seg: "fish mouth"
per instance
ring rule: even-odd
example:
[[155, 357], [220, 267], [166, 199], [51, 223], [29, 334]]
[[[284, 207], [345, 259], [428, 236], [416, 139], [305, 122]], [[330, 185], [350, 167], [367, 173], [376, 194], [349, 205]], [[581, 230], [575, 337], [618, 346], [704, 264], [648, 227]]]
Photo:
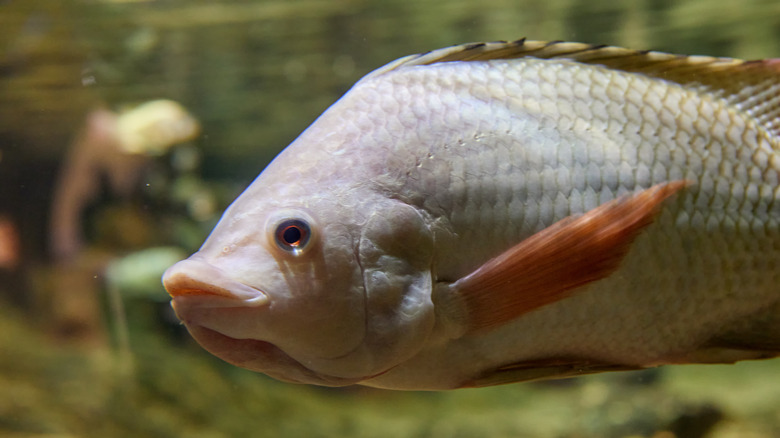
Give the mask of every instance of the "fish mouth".
[[321, 374], [306, 367], [272, 343], [266, 341], [248, 338], [234, 338], [203, 324], [203, 316], [214, 313], [231, 312], [241, 309], [248, 311], [252, 308], [268, 307], [271, 303], [268, 295], [260, 289], [230, 279], [225, 272], [201, 259], [197, 254], [187, 259], [179, 262], [169, 268], [163, 275], [163, 285], [172, 298], [172, 307], [193, 337], [205, 350], [231, 364], [254, 371], [263, 373], [281, 381], [329, 386], [344, 386], [358, 383], [363, 378], [345, 378]]
[[200, 325], [189, 324], [185, 323], [190, 333], [198, 342], [201, 346], [212, 354], [233, 365], [257, 372], [263, 373], [278, 380], [291, 383], [312, 384], [334, 387], [352, 385], [364, 379], [362, 378], [344, 378], [320, 374], [306, 367], [273, 344], [265, 341], [250, 339], [237, 339]]
[[194, 256], [188, 259], [179, 262], [167, 269], [163, 276], [162, 281], [165, 288], [174, 301], [178, 299], [202, 298], [209, 300], [209, 307], [228, 307], [247, 306], [252, 307], [268, 305], [269, 301], [268, 295], [260, 289], [232, 280], [220, 269]]

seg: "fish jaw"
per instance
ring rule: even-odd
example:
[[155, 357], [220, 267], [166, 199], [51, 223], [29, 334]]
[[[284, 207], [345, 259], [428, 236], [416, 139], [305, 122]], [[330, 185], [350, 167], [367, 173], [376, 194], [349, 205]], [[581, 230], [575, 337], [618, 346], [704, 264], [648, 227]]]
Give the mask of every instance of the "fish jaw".
[[270, 375], [279, 380], [295, 383], [305, 383], [326, 386], [342, 386], [356, 383], [357, 379], [347, 379], [319, 374], [307, 368], [271, 342], [249, 338], [238, 338], [225, 333], [209, 321], [208, 315], [220, 312], [234, 312], [242, 308], [262, 311], [271, 306], [268, 294], [256, 288], [230, 279], [225, 272], [203, 260], [197, 254], [172, 266], [163, 274], [163, 284], [172, 298], [171, 304], [180, 320], [184, 323], [191, 335], [209, 352], [231, 364]]
[[163, 285], [172, 298], [171, 304], [177, 316], [192, 334], [199, 328], [208, 329], [225, 336], [240, 337], [238, 333], [228, 333], [223, 329], [224, 312], [235, 312], [240, 309], [259, 314], [266, 313], [271, 304], [267, 294], [258, 289], [230, 279], [224, 271], [202, 260], [198, 253], [191, 257], [179, 262], [167, 269], [163, 276]]
[[322, 386], [345, 386], [358, 383], [367, 377], [345, 378], [318, 373], [306, 367], [298, 361], [270, 342], [252, 339], [239, 339], [228, 336], [206, 327], [197, 325], [188, 326], [189, 332], [202, 347], [212, 354], [233, 365], [257, 372], [261, 372], [278, 380], [291, 383], [312, 384]]
[[[271, 315], [272, 296], [255, 287], [230, 279], [225, 271], [209, 263], [200, 254], [196, 254], [170, 267], [163, 275], [163, 284], [172, 298], [172, 307], [191, 335], [205, 350], [229, 363], [249, 370], [263, 373], [281, 381], [324, 386], [343, 386], [354, 385], [375, 375], [340, 376], [319, 372], [314, 368], [304, 365], [307, 361], [288, 353], [276, 343], [277, 339], [270, 332], [266, 333], [269, 338], [258, 339], [240, 331], [248, 319], [257, 320]], [[226, 319], [235, 322], [235, 326], [225, 324]]]

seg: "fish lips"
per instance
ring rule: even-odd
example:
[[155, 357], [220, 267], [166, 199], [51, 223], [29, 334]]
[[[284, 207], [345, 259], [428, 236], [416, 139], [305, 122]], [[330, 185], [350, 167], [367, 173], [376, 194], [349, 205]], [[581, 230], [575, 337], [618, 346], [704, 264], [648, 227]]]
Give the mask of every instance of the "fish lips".
[[268, 295], [260, 289], [229, 279], [225, 273], [218, 268], [195, 257], [178, 262], [167, 270], [163, 276], [163, 285], [173, 299], [174, 303], [178, 300], [182, 301], [192, 299], [197, 300], [201, 298], [208, 303], [208, 307], [259, 307], [269, 304]]

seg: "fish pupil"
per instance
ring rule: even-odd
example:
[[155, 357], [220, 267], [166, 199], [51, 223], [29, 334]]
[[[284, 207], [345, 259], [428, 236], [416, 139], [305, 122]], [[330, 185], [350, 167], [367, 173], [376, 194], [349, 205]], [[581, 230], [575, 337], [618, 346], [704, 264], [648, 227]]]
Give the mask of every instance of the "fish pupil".
[[283, 232], [282, 236], [285, 243], [292, 246], [297, 246], [300, 242], [302, 236], [302, 232], [298, 227], [294, 226], [288, 226]]
[[297, 255], [299, 254], [308, 242], [310, 237], [310, 229], [308, 224], [302, 220], [294, 219], [289, 219], [280, 223], [277, 227], [275, 236], [277, 245], [282, 249]]

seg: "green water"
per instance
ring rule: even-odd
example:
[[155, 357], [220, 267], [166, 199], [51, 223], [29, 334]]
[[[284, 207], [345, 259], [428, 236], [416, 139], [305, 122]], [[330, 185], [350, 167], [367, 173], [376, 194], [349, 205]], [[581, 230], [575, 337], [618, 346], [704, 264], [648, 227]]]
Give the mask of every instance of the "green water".
[[[709, 0], [579, 1], [572, 0], [214, 1], [0, 0], [0, 223], [11, 223], [19, 243], [16, 265], [0, 267], [0, 436], [23, 437], [241, 437], [245, 436], [432, 437], [780, 437], [780, 362], [776, 360], [725, 366], [671, 366], [655, 372], [600, 375], [554, 383], [528, 384], [441, 393], [401, 393], [360, 388], [330, 389], [285, 384], [223, 364], [198, 347], [171, 316], [158, 276], [173, 256], [195, 251], [229, 202], [307, 125], [364, 74], [400, 56], [465, 42], [514, 39], [571, 40], [695, 54], [760, 58], [780, 56], [780, 2], [767, 0], [735, 2]], [[148, 158], [130, 194], [118, 194], [104, 182], [82, 212], [84, 247], [66, 261], [53, 259], [48, 248], [55, 179], [89, 111], [101, 106], [117, 111], [158, 97], [174, 99], [190, 110], [203, 126], [199, 138], [162, 156]]]

